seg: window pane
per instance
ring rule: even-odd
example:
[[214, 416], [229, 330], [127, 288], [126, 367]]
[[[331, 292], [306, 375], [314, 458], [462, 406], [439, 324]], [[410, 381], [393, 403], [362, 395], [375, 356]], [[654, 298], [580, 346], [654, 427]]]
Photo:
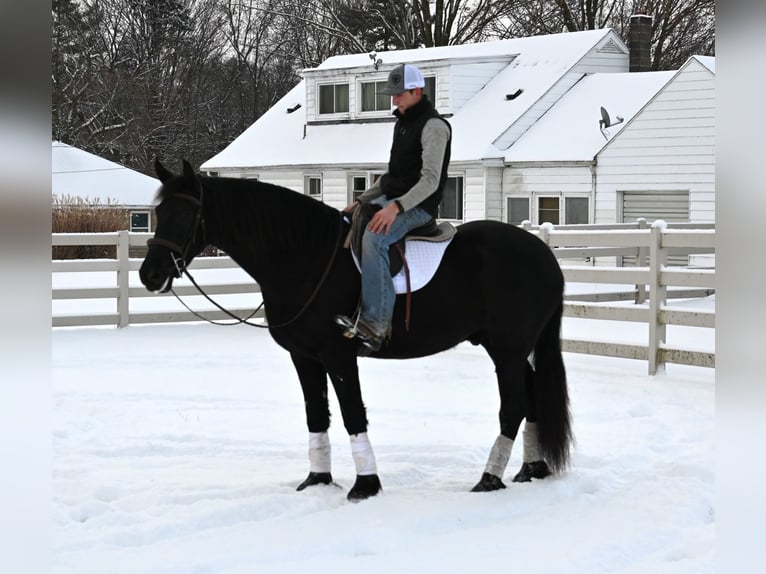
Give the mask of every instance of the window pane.
[[529, 198], [512, 198], [508, 198], [508, 223], [515, 225], [520, 225], [525, 220], [529, 220]]
[[[384, 94], [378, 94], [376, 103], [378, 111], [386, 111], [392, 108], [391, 96]], [[376, 93], [384, 89], [387, 83], [388, 82], [382, 81], [384, 82], [376, 82]]]
[[320, 196], [322, 192], [321, 185], [321, 178], [316, 176], [307, 176], [305, 179], [305, 188], [308, 195], [313, 196]]
[[442, 201], [439, 206], [438, 217], [442, 219], [454, 219], [461, 220], [463, 216], [463, 177], [448, 177], [445, 187]]
[[425, 81], [425, 86], [422, 92], [427, 95], [430, 101], [435, 105], [436, 99], [436, 80], [435, 76], [424, 77]]
[[541, 224], [545, 222], [549, 222], [555, 225], [559, 224], [559, 197], [544, 197], [539, 199], [538, 206], [538, 223]]
[[353, 176], [351, 184], [352, 188], [352, 201], [357, 200], [360, 195], [366, 190], [366, 183], [367, 179], [366, 176]]
[[588, 224], [588, 207], [589, 201], [587, 197], [569, 197], [565, 199], [565, 224]]
[[339, 84], [335, 86], [335, 113], [347, 113], [349, 110], [349, 88], [348, 84]]
[[330, 85], [323, 85], [319, 87], [319, 114], [330, 114], [334, 112], [334, 86]]
[[376, 101], [377, 97], [375, 87], [376, 89], [376, 83], [370, 82], [362, 83], [362, 95], [361, 112], [376, 111]]
[[137, 232], [149, 232], [149, 212], [131, 212], [131, 218], [130, 231]]

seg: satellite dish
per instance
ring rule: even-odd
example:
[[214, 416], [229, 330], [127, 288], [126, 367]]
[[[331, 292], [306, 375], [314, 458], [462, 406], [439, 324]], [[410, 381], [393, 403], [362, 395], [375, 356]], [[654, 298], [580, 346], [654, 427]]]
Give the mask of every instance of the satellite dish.
[[611, 126], [611, 122], [609, 114], [605, 108], [601, 105], [600, 110], [602, 119], [599, 122], [600, 128], [607, 128]]
[[613, 124], [607, 110], [602, 106], [600, 107], [601, 119], [599, 121], [599, 127], [602, 134], [608, 140], [608, 133], [604, 131], [613, 125], [617, 125], [623, 122], [624, 118], [618, 115], [616, 116], [617, 120]]

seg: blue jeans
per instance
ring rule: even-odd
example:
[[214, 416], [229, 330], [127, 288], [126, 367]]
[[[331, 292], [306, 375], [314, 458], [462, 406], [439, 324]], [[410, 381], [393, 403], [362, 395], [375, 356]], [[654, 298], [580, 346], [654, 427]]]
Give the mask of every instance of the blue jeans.
[[[360, 319], [380, 336], [388, 334], [396, 297], [390, 271], [388, 251], [390, 246], [402, 238], [411, 230], [424, 225], [430, 221], [432, 216], [420, 207], [415, 207], [398, 215], [392, 224], [388, 234], [376, 233], [365, 230], [362, 242], [362, 299]], [[385, 207], [393, 201], [381, 196], [370, 202]]]

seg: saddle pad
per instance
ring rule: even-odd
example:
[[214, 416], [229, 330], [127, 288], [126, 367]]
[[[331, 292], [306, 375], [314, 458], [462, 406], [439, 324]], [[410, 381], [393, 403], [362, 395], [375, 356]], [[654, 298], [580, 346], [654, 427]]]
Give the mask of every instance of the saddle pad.
[[[407, 240], [405, 256], [410, 273], [411, 292], [413, 292], [425, 286], [435, 274], [447, 247], [451, 243], [452, 237], [448, 240], [440, 242], [418, 240]], [[407, 281], [404, 267], [393, 279], [394, 287], [397, 294], [407, 293]], [[361, 270], [359, 262], [352, 250], [352, 255], [357, 268]]]

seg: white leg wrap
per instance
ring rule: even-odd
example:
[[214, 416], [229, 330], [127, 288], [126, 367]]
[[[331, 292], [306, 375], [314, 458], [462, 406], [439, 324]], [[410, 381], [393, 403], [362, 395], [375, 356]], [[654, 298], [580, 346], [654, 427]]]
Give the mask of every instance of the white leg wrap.
[[529, 462], [529, 463], [543, 460], [538, 439], [536, 423], [530, 422], [525, 422], [525, 426], [523, 432], [523, 462]]
[[357, 475], [372, 475], [377, 474], [376, 461], [367, 433], [365, 432], [354, 435], [350, 435], [351, 448], [353, 459], [355, 463]]
[[485, 469], [486, 472], [496, 476], [502, 479], [510, 457], [512, 448], [514, 441], [502, 435], [498, 435], [491, 449]]
[[331, 472], [331, 445], [328, 433], [324, 432], [313, 433], [309, 431], [309, 451], [310, 471], [317, 473], [327, 473]]

